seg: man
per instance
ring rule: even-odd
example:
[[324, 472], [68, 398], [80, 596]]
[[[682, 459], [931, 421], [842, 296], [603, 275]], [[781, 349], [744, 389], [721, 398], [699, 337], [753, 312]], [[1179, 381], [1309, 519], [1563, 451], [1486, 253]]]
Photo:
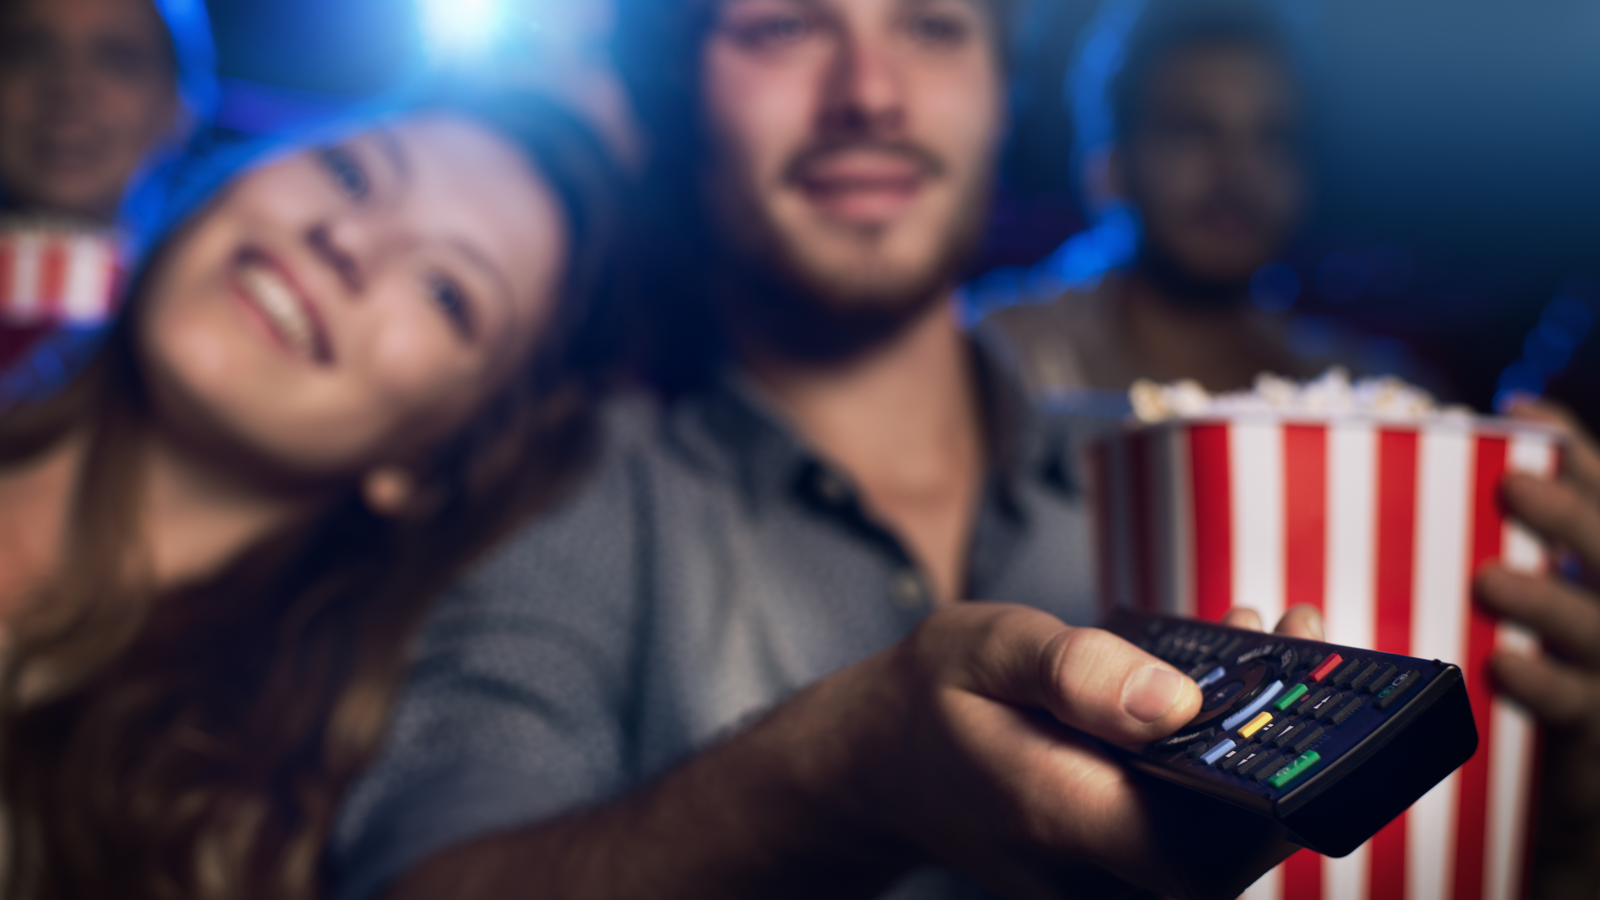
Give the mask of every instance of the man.
[[958, 332], [949, 304], [958, 268], [977, 236], [1004, 120], [999, 13], [978, 0], [736, 0], [661, 6], [683, 26], [685, 58], [641, 61], [663, 81], [691, 72], [695, 153], [673, 146], [664, 110], [645, 104], [658, 185], [701, 185], [677, 215], [681, 232], [706, 225], [705, 278], [737, 366], [661, 409], [617, 407], [608, 452], [593, 480], [564, 510], [527, 530], [441, 607], [376, 768], [352, 793], [333, 842], [334, 896], [657, 896], [956, 896], [976, 889], [935, 863], [1007, 893], [1120, 890], [1125, 879], [1177, 893], [1230, 896], [1288, 851], [1246, 829], [1203, 861], [1165, 852], [1165, 822], [1149, 815], [1140, 788], [1061, 723], [1117, 743], [1145, 740], [1186, 722], [1200, 700], [1193, 684], [1125, 642], [1061, 622], [1092, 620], [1085, 526], [1059, 432], [1031, 415], [1019, 390]]
[[[1216, 391], [1244, 388], [1262, 370], [1306, 378], [1329, 362], [1292, 356], [1276, 324], [1250, 303], [1250, 276], [1277, 254], [1299, 223], [1306, 202], [1299, 83], [1286, 37], [1258, 5], [1228, 1], [1166, 5], [1157, 2], [1130, 38], [1125, 62], [1111, 90], [1118, 139], [1109, 158], [1108, 185], [1136, 211], [1141, 227], [1138, 255], [1129, 270], [1110, 274], [1089, 292], [1071, 292], [1046, 304], [1005, 308], [985, 323], [1019, 359], [1033, 387], [1044, 392], [1091, 388], [1122, 391], [1140, 377], [1166, 381], [1189, 377]], [[1592, 898], [1600, 887], [1600, 601], [1594, 589], [1600, 566], [1600, 456], [1580, 425], [1558, 409], [1521, 401], [1509, 413], [1560, 427], [1572, 436], [1563, 482], [1554, 486], [1522, 475], [1509, 479], [1503, 491], [1510, 510], [1559, 547], [1569, 547], [1582, 559], [1587, 581], [1529, 578], [1493, 564], [1480, 574], [1477, 591], [1485, 607], [1537, 630], [1551, 652], [1526, 658], [1504, 653], [1493, 665], [1503, 691], [1538, 716], [1547, 729], [1533, 875], [1534, 896]]]
[[180, 95], [178, 57], [166, 23], [152, 0], [10, 0], [0, 7], [0, 196], [7, 211], [47, 214], [109, 225], [114, 219], [127, 184], [149, 155], [178, 137], [189, 120]]
[[1106, 182], [1090, 184], [1090, 196], [1111, 193], [1132, 208], [1141, 227], [1136, 258], [1128, 270], [1110, 273], [1089, 290], [1073, 290], [1047, 303], [1006, 308], [986, 320], [1013, 343], [1034, 388], [1047, 391], [1090, 388], [1122, 391], [1140, 377], [1166, 381], [1190, 377], [1216, 392], [1247, 387], [1262, 370], [1300, 377], [1314, 375], [1331, 360], [1303, 360], [1291, 352], [1279, 324], [1250, 302], [1251, 277], [1282, 250], [1307, 211], [1308, 185], [1301, 148], [1302, 96], [1289, 42], [1272, 18], [1251, 3], [1157, 3], [1148, 11], [1128, 40], [1125, 60], [1108, 92], [1117, 137], [1109, 156], [1088, 154], [1106, 165], [1085, 167]]
[[[444, 602], [428, 631], [380, 760], [349, 797], [330, 849], [333, 897], [581, 897], [970, 896], [982, 887], [1015, 897], [1125, 893], [1130, 883], [1183, 896], [1232, 896], [1287, 852], [1224, 808], [1184, 813], [1185, 797], [1152, 796], [1063, 725], [1118, 743], [1142, 741], [1187, 721], [1199, 699], [1192, 684], [1121, 640], [1062, 622], [1092, 619], [1084, 522], [1058, 428], [1030, 412], [1011, 378], [956, 330], [950, 304], [955, 275], [977, 228], [1003, 123], [999, 14], [978, 0], [729, 0], [673, 6], [682, 17], [631, 22], [660, 52], [633, 60], [654, 78], [641, 94], [659, 188], [684, 188], [693, 201], [675, 210], [677, 230], [713, 252], [687, 258], [675, 242], [666, 258], [697, 263], [734, 363], [665, 405], [617, 403], [607, 452], [590, 484], [563, 509], [525, 531]], [[1316, 637], [1315, 616], [1301, 609], [1285, 627]], [[677, 145], [670, 123], [704, 123]], [[688, 107], [671, 105], [679, 73]]]

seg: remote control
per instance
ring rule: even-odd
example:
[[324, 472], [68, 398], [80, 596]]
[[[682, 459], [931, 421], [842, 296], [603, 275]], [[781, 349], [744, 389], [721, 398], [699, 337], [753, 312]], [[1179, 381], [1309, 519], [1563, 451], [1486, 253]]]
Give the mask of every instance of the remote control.
[[1346, 856], [1472, 756], [1479, 742], [1460, 668], [1454, 665], [1233, 628], [1212, 623], [1120, 610], [1103, 627], [1184, 671], [1203, 691], [1201, 712], [1176, 734], [1135, 751], [1116, 751], [1132, 766], [1161, 779], [1205, 793], [1276, 821], [1295, 843], [1331, 857]]

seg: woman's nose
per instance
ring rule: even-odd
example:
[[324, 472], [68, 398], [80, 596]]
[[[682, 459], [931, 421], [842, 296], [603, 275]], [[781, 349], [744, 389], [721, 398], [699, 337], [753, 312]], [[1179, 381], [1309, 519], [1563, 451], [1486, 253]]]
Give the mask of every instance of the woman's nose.
[[333, 222], [321, 222], [310, 228], [306, 235], [307, 243], [317, 258], [328, 266], [352, 295], [359, 294], [364, 286], [365, 274], [361, 260], [359, 239], [347, 228], [342, 228]]

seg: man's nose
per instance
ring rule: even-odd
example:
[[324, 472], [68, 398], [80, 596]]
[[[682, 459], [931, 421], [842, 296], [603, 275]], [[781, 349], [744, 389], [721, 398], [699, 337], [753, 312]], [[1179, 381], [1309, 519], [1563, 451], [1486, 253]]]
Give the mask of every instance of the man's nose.
[[840, 41], [836, 59], [829, 73], [829, 82], [822, 114], [824, 131], [843, 136], [887, 137], [896, 135], [904, 126], [906, 114], [903, 79], [887, 41], [879, 38], [846, 34]]

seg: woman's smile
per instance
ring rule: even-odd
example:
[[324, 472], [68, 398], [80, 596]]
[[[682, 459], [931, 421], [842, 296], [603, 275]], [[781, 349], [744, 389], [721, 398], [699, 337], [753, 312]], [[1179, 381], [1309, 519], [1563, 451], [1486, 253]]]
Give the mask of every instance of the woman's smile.
[[264, 325], [276, 344], [296, 357], [324, 366], [332, 363], [331, 344], [315, 304], [298, 286], [292, 277], [277, 260], [258, 248], [246, 248], [235, 257], [231, 280], [234, 291], [257, 321]]

